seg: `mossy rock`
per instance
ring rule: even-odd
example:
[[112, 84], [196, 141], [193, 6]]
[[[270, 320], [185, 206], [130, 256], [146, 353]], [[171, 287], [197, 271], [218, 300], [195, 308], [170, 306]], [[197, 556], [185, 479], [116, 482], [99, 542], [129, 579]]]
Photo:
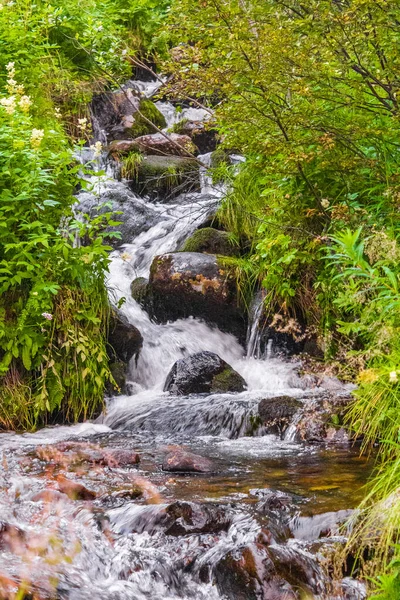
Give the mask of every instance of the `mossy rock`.
[[145, 299], [147, 290], [148, 281], [145, 277], [139, 277], [132, 281], [131, 286], [131, 292], [132, 298], [138, 302], [139, 304]]
[[149, 155], [144, 157], [138, 166], [136, 177], [130, 183], [133, 190], [141, 196], [147, 196], [154, 201], [167, 202], [174, 199], [178, 195], [182, 193], [194, 192], [200, 190], [200, 177], [198, 164], [195, 159], [173, 156], [167, 156]]
[[222, 372], [214, 376], [212, 380], [211, 387], [211, 393], [218, 393], [239, 392], [243, 391], [244, 387], [244, 381], [242, 377], [228, 365]]
[[188, 238], [181, 249], [182, 252], [196, 252], [212, 254], [217, 254], [227, 256], [239, 256], [239, 248], [235, 247], [228, 232], [218, 230], [211, 227], [205, 227], [194, 232], [192, 236]]
[[[147, 99], [143, 99], [140, 101], [139, 110], [143, 116], [149, 120], [160, 129], [166, 128], [166, 121], [164, 116], [152, 101]], [[130, 130], [131, 137], [134, 138], [148, 134], [154, 133], [155, 129], [148, 123], [137, 112], [134, 116], [134, 122]]]
[[229, 152], [228, 150], [219, 147], [216, 150], [212, 152], [211, 157], [211, 167], [213, 168], [217, 168], [221, 166], [222, 165], [230, 165]]

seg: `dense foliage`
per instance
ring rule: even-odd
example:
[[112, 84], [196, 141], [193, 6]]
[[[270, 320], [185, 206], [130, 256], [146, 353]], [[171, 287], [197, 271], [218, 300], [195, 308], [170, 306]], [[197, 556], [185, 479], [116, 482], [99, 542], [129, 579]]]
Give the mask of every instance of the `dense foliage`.
[[[90, 139], [88, 104], [93, 94], [130, 77], [136, 52], [150, 52], [152, 34], [166, 11], [166, 4], [149, 0], [126, 2], [82, 2], [78, 0], [33, 3], [27, 0], [0, 3], [0, 76], [2, 83], [0, 100], [0, 427], [26, 429], [50, 419], [76, 420], [87, 417], [102, 408], [105, 384], [110, 380], [106, 348], [106, 333], [109, 311], [105, 283], [109, 249], [103, 242], [104, 223], [112, 216], [105, 214], [83, 225], [73, 215], [74, 193], [78, 185], [83, 185], [72, 151], [72, 143], [83, 143]], [[79, 238], [86, 239], [83, 247], [76, 242]]]

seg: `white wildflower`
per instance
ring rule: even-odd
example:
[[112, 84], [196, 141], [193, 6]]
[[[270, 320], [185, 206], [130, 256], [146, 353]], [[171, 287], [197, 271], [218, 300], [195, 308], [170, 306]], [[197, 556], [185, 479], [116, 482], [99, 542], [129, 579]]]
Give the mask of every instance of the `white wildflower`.
[[103, 149], [102, 144], [99, 140], [95, 144], [90, 146], [90, 148], [93, 152], [94, 150], [94, 158], [97, 158], [101, 156], [102, 150]]
[[131, 260], [132, 256], [127, 252], [126, 251], [121, 254], [121, 258], [123, 261], [127, 261]]
[[398, 381], [397, 372], [395, 371], [391, 371], [389, 374], [389, 379], [391, 383], [394, 383]]
[[53, 315], [49, 313], [45, 312], [41, 314], [43, 315], [42, 316], [46, 319], [48, 320], [52, 320], [53, 319]]
[[55, 117], [58, 119], [60, 119], [62, 115], [61, 114], [60, 108], [59, 107], [55, 107]]
[[18, 103], [20, 107], [23, 112], [28, 112], [32, 103], [32, 102], [29, 96], [25, 95], [22, 95]]
[[7, 113], [7, 114], [11, 115], [15, 112], [16, 106], [16, 101], [15, 96], [8, 96], [10, 97], [0, 99], [0, 103], [5, 109]]
[[31, 134], [30, 141], [32, 148], [37, 149], [39, 148], [42, 140], [44, 136], [44, 130], [37, 129], [33, 129]]
[[322, 207], [325, 209], [327, 209], [330, 205], [330, 203], [328, 199], [322, 199], [321, 202]]
[[83, 132], [87, 130], [88, 124], [87, 118], [80, 118], [82, 119], [78, 119], [78, 128]]

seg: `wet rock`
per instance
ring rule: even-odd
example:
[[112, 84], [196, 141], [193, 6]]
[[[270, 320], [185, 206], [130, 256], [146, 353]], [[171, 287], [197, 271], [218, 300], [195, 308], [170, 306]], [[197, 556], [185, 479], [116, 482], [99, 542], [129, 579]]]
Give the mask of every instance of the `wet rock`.
[[215, 353], [204, 351], [179, 360], [175, 363], [167, 377], [164, 387], [164, 391], [168, 391], [174, 394], [183, 395], [194, 393], [241, 392], [246, 388], [246, 384], [243, 378]]
[[345, 577], [341, 582], [341, 589], [343, 596], [343, 600], [366, 600], [367, 596], [367, 589], [365, 584], [350, 577]]
[[297, 509], [295, 502], [295, 496], [278, 490], [268, 489], [254, 489], [249, 491], [251, 495], [260, 498], [257, 508], [258, 510], [263, 512], [270, 511], [277, 511], [292, 512]]
[[184, 119], [174, 126], [175, 131], [180, 134], [187, 136], [192, 139], [193, 143], [199, 150], [200, 154], [204, 154], [215, 150], [217, 146], [217, 130], [211, 128], [201, 121], [193, 121]]
[[342, 424], [346, 411], [351, 400], [350, 392], [344, 391], [341, 393], [323, 393], [319, 397], [306, 400], [302, 410], [302, 414], [296, 426], [297, 432], [296, 436], [298, 441], [304, 441], [308, 443], [313, 443], [334, 442], [336, 437], [339, 444], [343, 443], [347, 445], [347, 436], [344, 431], [340, 434], [340, 425]]
[[260, 401], [258, 408], [259, 415], [262, 422], [269, 432], [277, 434], [282, 436], [292, 420], [295, 414], [298, 413], [303, 405], [303, 403], [290, 396], [278, 396], [273, 398], [266, 398]]
[[152, 263], [145, 307], [153, 318], [162, 323], [192, 316], [203, 319], [211, 325], [215, 324], [223, 331], [231, 333], [243, 342], [246, 336], [246, 317], [242, 309], [238, 307], [236, 283], [225, 268], [219, 263], [217, 256], [199, 253], [178, 252], [156, 256]]
[[13, 524], [9, 523], [5, 521], [0, 521], [0, 549], [1, 551], [12, 549], [19, 546], [25, 542], [26, 538], [26, 533], [19, 527]]
[[148, 279], [143, 277], [139, 277], [132, 281], [131, 286], [131, 290], [132, 298], [140, 304], [144, 302], [146, 298], [148, 282]]
[[146, 119], [154, 123], [157, 127], [162, 128], [166, 125], [165, 119], [153, 102], [147, 99], [141, 99], [138, 93], [128, 87], [127, 89], [113, 92], [107, 92], [94, 97], [90, 107], [94, 132], [98, 135], [105, 134], [108, 142], [119, 139], [134, 138], [155, 131], [151, 124], [146, 121]]
[[109, 213], [114, 213], [114, 218], [118, 225], [108, 227], [107, 230], [112, 234], [118, 233], [118, 237], [110, 239], [110, 243], [115, 247], [132, 242], [133, 239], [141, 233], [148, 230], [160, 221], [160, 215], [147, 203], [129, 190], [127, 186], [124, 182], [112, 181], [107, 181], [107, 183], [103, 184], [98, 195], [94, 193], [83, 191], [80, 192], [77, 198], [78, 203], [77, 208], [77, 212], [92, 218], [96, 217], [100, 214]]
[[108, 342], [111, 348], [110, 353], [112, 357], [117, 358], [127, 365], [131, 359], [139, 354], [143, 343], [143, 339], [141, 334], [137, 328], [132, 324], [128, 320], [120, 310], [113, 309], [110, 319], [110, 323], [108, 335]]
[[142, 196], [147, 196], [150, 201], [167, 202], [174, 200], [180, 194], [200, 191], [200, 180], [199, 165], [195, 159], [176, 156], [169, 156], [147, 155], [140, 160], [137, 166], [136, 171], [129, 180], [129, 184], [132, 190]]
[[296, 600], [298, 596], [290, 585], [278, 575], [265, 547], [260, 544], [253, 543], [247, 546], [239, 548], [228, 553], [218, 562], [215, 568], [215, 577], [217, 588], [220, 594], [230, 600]]
[[119, 156], [128, 154], [133, 151], [140, 152], [144, 154], [164, 156], [172, 155], [179, 156], [187, 156], [196, 152], [196, 149], [190, 137], [174, 133], [167, 134], [167, 137], [160, 133], [157, 133], [148, 135], [141, 136], [133, 140], [118, 140], [113, 142], [109, 147], [109, 152], [114, 156]]
[[272, 545], [268, 547], [268, 553], [274, 564], [278, 574], [293, 585], [318, 595], [324, 593], [327, 580], [325, 572], [314, 555], [309, 552], [296, 541], [290, 540], [287, 544], [277, 545]]
[[105, 460], [110, 467], [122, 467], [137, 466], [140, 462], [140, 455], [136, 452], [132, 450], [118, 449], [104, 449], [104, 456]]
[[53, 489], [49, 488], [41, 491], [35, 494], [31, 498], [31, 502], [38, 502], [49, 503], [54, 504], [58, 502], [63, 502], [68, 499], [68, 496], [60, 491]]
[[215, 471], [212, 462], [206, 458], [183, 450], [179, 448], [168, 453], [163, 462], [162, 467], [163, 471], [182, 473], [209, 473]]
[[82, 500], [87, 501], [96, 499], [96, 493], [88, 489], [84, 486], [69, 479], [65, 478], [59, 478], [57, 483], [59, 491], [67, 495], [70, 499], [75, 500]]
[[215, 229], [211, 227], [204, 227], [206, 228], [199, 229], [189, 238], [185, 242], [181, 250], [183, 252], [196, 252], [229, 256], [239, 256], [239, 250], [232, 242], [229, 233]]
[[165, 508], [169, 523], [165, 531], [166, 535], [176, 536], [211, 533], [217, 533], [228, 530], [232, 522], [232, 516], [226, 508], [215, 504], [203, 504], [201, 505], [190, 502], [183, 502], [177, 501]]

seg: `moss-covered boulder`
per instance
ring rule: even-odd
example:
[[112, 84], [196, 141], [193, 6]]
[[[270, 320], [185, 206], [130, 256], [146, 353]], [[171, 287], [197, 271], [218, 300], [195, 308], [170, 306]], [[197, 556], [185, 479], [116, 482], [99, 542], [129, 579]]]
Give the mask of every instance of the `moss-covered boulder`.
[[200, 176], [198, 163], [195, 159], [173, 156], [164, 156], [151, 155], [144, 156], [137, 168], [137, 174], [130, 182], [130, 188], [141, 196], [147, 196], [151, 201], [167, 202], [173, 200], [178, 195], [185, 192], [194, 192], [200, 190]]
[[160, 322], [165, 322], [193, 316], [204, 320], [211, 325], [217, 325], [221, 330], [234, 335], [243, 343], [245, 342], [247, 326], [247, 315], [238, 304], [236, 281], [222, 265], [216, 255], [188, 252], [176, 252], [155, 257], [152, 263], [145, 306], [152, 318]]
[[211, 227], [205, 227], [194, 232], [192, 236], [188, 238], [181, 249], [184, 252], [196, 252], [212, 254], [217, 254], [227, 256], [238, 256], [239, 252], [239, 248], [234, 245], [228, 232], [218, 230]]
[[165, 118], [153, 102], [148, 99], [142, 99], [136, 91], [128, 88], [128, 89], [102, 93], [94, 97], [90, 106], [92, 118], [92, 127], [96, 136], [105, 135], [108, 142], [115, 140], [124, 140], [155, 132], [152, 123], [159, 128], [164, 128], [166, 124]]
[[195, 393], [213, 393], [240, 392], [246, 390], [246, 383], [242, 376], [216, 354], [208, 351], [204, 351], [179, 360], [173, 366], [165, 382], [164, 390], [179, 395], [185, 395]]

